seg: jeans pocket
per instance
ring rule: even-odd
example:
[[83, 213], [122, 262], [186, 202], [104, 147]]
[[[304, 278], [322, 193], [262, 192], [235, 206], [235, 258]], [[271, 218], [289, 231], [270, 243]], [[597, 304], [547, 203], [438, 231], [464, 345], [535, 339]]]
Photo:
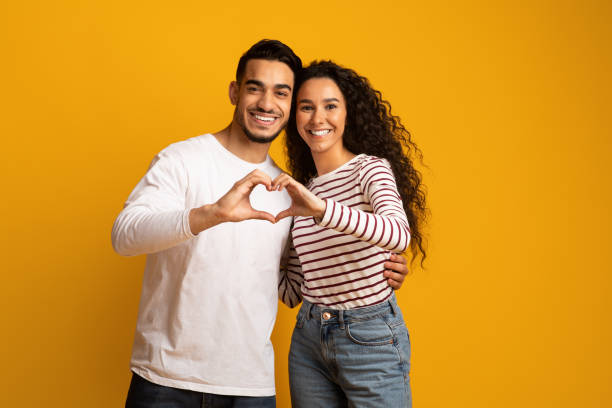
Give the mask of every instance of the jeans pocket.
[[394, 335], [391, 329], [385, 320], [381, 317], [377, 318], [371, 319], [361, 321], [357, 320], [345, 325], [346, 336], [354, 343], [365, 346], [380, 346], [394, 343]]

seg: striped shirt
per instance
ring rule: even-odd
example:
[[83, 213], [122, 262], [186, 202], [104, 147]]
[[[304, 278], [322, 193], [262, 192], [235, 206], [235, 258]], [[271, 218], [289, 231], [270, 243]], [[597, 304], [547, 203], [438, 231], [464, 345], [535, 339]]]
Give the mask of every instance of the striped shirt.
[[392, 252], [401, 253], [407, 249], [410, 239], [410, 229], [388, 160], [362, 154], [357, 156], [334, 171], [313, 179], [308, 183], [307, 188], [327, 203], [325, 213], [321, 221], [310, 217], [295, 216], [292, 231], [292, 244], [287, 246], [286, 267], [280, 271], [279, 298], [290, 307], [297, 305], [302, 297], [312, 303], [338, 309], [349, 309], [371, 305], [382, 302], [392, 294], [392, 289], [383, 275], [384, 265]]

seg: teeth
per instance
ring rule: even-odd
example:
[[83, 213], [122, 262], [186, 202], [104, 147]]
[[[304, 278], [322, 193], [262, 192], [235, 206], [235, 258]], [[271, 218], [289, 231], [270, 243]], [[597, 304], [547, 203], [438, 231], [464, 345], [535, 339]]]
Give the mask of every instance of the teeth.
[[260, 116], [255, 114], [255, 118], [259, 120], [267, 122], [271, 122], [275, 120], [275, 118], [273, 117], [268, 117]]
[[328, 129], [324, 130], [317, 131], [311, 130], [310, 133], [316, 136], [322, 136], [329, 133], [331, 131]]

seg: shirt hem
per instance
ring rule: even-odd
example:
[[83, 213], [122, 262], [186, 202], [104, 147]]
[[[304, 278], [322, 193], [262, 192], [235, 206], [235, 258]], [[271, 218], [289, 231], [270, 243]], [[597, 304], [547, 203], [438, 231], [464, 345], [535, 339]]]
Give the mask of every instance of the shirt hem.
[[175, 388], [220, 395], [259, 397], [275, 396], [275, 388], [260, 388], [238, 387], [194, 383], [185, 381], [174, 380], [158, 376], [147, 370], [145, 370], [132, 366], [130, 368], [133, 372], [149, 381], [159, 385]]

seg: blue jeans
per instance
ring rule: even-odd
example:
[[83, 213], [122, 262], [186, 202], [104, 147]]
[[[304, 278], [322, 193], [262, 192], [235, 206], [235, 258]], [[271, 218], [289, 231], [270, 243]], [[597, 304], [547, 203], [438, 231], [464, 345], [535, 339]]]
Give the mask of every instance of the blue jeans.
[[289, 376], [293, 408], [375, 407], [379, 408], [412, 407], [412, 400], [409, 379], [410, 342], [408, 333], [394, 294], [387, 301], [373, 306], [348, 310], [336, 310], [313, 305], [305, 300], [298, 314], [289, 352]]
[[151, 382], [133, 373], [133, 374], [125, 406], [127, 408], [276, 408], [275, 396], [263, 397], [230, 396], [211, 394], [163, 386]]

